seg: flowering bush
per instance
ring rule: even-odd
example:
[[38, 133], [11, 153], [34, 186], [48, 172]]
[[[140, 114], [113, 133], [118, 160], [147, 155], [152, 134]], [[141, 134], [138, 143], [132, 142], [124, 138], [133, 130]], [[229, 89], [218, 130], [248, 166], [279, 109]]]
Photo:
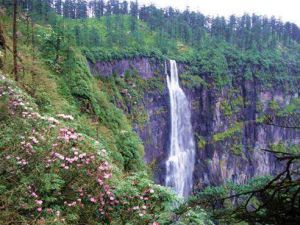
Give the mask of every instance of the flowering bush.
[[[161, 212], [169, 210], [175, 197], [162, 187], [154, 185], [144, 173], [124, 174], [110, 157], [110, 151], [104, 148], [100, 142], [75, 130], [71, 126], [74, 119], [71, 115], [60, 114], [55, 117], [41, 115], [29, 97], [14, 85], [14, 83], [1, 76], [0, 83], [0, 102], [7, 108], [5, 120], [0, 123], [0, 177], [0, 189], [1, 193], [0, 202], [0, 221], [7, 221], [12, 220], [16, 223], [31, 222], [38, 224], [130, 224], [156, 224]], [[68, 126], [65, 124], [65, 120], [69, 121]]]

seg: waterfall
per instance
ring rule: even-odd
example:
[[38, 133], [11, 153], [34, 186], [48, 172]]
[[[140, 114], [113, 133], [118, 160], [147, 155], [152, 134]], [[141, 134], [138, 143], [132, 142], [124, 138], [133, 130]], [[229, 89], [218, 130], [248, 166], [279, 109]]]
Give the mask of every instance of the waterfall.
[[191, 122], [191, 112], [188, 100], [185, 94], [179, 84], [178, 71], [176, 61], [170, 59], [170, 76], [167, 75], [167, 81], [170, 99], [171, 115], [171, 124], [170, 147], [169, 156], [166, 162], [166, 185], [174, 189], [179, 196], [184, 197], [188, 196], [192, 188], [193, 182], [193, 175], [195, 156], [195, 145]]

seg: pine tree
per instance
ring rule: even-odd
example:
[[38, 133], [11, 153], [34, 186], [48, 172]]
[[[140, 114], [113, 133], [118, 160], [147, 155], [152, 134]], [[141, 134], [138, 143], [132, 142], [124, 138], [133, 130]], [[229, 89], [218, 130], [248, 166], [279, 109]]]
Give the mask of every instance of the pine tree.
[[137, 27], [138, 11], [138, 5], [137, 1], [135, 2], [131, 2], [130, 5], [130, 9], [131, 21], [130, 28], [131, 32], [135, 32], [137, 31]]
[[99, 0], [99, 6], [98, 4], [99, 10], [99, 15], [101, 16], [105, 15], [104, 14], [105, 5], [104, 0]]
[[45, 20], [48, 21], [49, 19], [49, 15], [52, 9], [53, 1], [54, 0], [45, 0], [44, 5], [44, 10]]
[[111, 0], [112, 12], [113, 15], [117, 15], [120, 14], [120, 5], [118, 0]]
[[111, 3], [112, 2], [108, 1], [105, 7], [106, 8], [106, 12], [105, 15], [111, 15], [112, 13], [112, 8]]
[[79, 19], [83, 19], [87, 18], [87, 1], [85, 0], [78, 0], [78, 1], [76, 5], [76, 18]]
[[124, 15], [128, 14], [128, 3], [129, 2], [125, 1], [123, 3], [122, 1], [121, 8], [121, 14], [125, 14]]
[[63, 5], [63, 13], [64, 17], [74, 19], [76, 19], [76, 4], [75, 0], [65, 0], [64, 4]]
[[62, 15], [62, 0], [56, 0], [55, 3], [55, 12], [60, 15]]
[[137, 18], [138, 18], [138, 1], [137, 0], [134, 2], [130, 2], [130, 13], [132, 17]]

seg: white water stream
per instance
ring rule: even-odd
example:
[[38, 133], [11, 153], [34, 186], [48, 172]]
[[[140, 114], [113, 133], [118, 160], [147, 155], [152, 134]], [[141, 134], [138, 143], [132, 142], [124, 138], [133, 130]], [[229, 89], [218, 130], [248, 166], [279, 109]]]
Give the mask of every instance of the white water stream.
[[191, 122], [191, 112], [188, 100], [184, 92], [180, 87], [179, 82], [177, 64], [175, 60], [170, 60], [170, 75], [167, 76], [167, 81], [170, 98], [171, 116], [171, 124], [170, 147], [169, 157], [166, 162], [166, 186], [171, 187], [180, 197], [187, 197], [191, 191], [193, 183], [193, 176], [195, 156], [195, 145]]

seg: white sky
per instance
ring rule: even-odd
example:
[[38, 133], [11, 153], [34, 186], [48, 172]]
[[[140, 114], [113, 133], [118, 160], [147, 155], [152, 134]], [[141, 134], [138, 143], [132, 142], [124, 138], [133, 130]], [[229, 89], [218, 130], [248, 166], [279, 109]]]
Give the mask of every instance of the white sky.
[[140, 5], [153, 3], [155, 5], [160, 7], [164, 7], [171, 6], [178, 9], [183, 10], [188, 6], [194, 11], [199, 11], [205, 15], [209, 15], [216, 16], [216, 15], [229, 17], [228, 16], [233, 14], [237, 15], [241, 15], [246, 12], [250, 14], [254, 13], [258, 15], [265, 15], [269, 17], [273, 15], [278, 18], [281, 18], [284, 22], [288, 21], [296, 23], [298, 25], [300, 25], [300, 0], [138, 0]]

